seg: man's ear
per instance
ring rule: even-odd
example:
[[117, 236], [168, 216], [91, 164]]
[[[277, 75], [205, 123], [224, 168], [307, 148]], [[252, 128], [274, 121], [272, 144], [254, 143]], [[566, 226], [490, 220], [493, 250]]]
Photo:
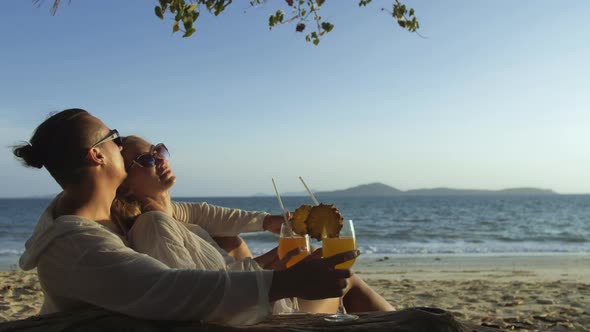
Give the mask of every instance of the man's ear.
[[89, 150], [87, 155], [87, 159], [91, 164], [98, 165], [104, 165], [105, 163], [105, 156], [103, 152], [102, 152], [100, 148], [96, 147]]

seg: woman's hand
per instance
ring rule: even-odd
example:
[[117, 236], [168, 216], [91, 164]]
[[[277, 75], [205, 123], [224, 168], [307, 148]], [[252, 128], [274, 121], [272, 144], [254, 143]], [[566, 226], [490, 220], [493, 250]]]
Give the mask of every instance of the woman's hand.
[[309, 300], [338, 297], [342, 296], [347, 287], [348, 279], [352, 274], [350, 269], [335, 269], [335, 266], [339, 264], [355, 258], [359, 255], [359, 251], [355, 250], [342, 253], [326, 258], [321, 258], [321, 250], [317, 250], [293, 266], [285, 270], [274, 272], [271, 287], [269, 293], [269, 300], [274, 301], [282, 298], [291, 297], [297, 297]]
[[[263, 223], [263, 230], [271, 232], [275, 234], [280, 234], [281, 225], [285, 221], [283, 216], [281, 215], [268, 215], [264, 218]], [[287, 216], [287, 220], [291, 220], [292, 218], [292, 214], [288, 211], [286, 211]]]

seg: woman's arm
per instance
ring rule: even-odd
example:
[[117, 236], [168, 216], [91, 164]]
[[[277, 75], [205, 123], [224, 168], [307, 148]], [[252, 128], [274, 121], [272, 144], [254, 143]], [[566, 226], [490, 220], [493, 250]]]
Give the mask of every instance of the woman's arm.
[[227, 208], [204, 203], [173, 202], [174, 217], [178, 221], [197, 224], [207, 231], [213, 236], [235, 236], [241, 233], [262, 231], [265, 230], [263, 226], [265, 217], [269, 215], [268, 213]]

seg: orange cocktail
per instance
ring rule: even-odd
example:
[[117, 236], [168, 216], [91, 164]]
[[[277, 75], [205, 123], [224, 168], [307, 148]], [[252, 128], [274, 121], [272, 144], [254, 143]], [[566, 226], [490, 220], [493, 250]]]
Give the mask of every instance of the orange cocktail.
[[[322, 244], [323, 256], [328, 257], [344, 252], [355, 250], [356, 248], [355, 237], [338, 237], [336, 238], [323, 238]], [[355, 261], [354, 259], [342, 263], [335, 266], [336, 269], [348, 269], [352, 267]]]
[[310, 254], [308, 250], [309, 246], [309, 241], [307, 237], [296, 236], [292, 237], [281, 237], [279, 240], [278, 255], [280, 260], [288, 254], [291, 251], [297, 248], [300, 248], [305, 251], [293, 257], [287, 262], [286, 267], [288, 268], [293, 265], [300, 261], [304, 258]]

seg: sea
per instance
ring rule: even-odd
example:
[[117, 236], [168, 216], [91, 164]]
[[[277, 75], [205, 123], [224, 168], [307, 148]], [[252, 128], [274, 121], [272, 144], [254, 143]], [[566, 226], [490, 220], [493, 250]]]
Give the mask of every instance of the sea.
[[[503, 195], [485, 196], [424, 196], [327, 198], [320, 201], [336, 205], [345, 219], [353, 219], [358, 247], [364, 256], [427, 255], [501, 255], [512, 254], [527, 255], [550, 254], [590, 254], [590, 195], [507, 196]], [[0, 270], [15, 269], [19, 256], [23, 253], [25, 241], [29, 238], [40, 215], [52, 199], [0, 199]], [[275, 197], [181, 197], [173, 200], [192, 202], [205, 202], [221, 206], [280, 214], [280, 209]], [[260, 254], [275, 247], [278, 242], [278, 236], [266, 232], [243, 234], [244, 238], [254, 254]], [[293, 211], [302, 204], [312, 204], [308, 197], [283, 197], [286, 209]]]

